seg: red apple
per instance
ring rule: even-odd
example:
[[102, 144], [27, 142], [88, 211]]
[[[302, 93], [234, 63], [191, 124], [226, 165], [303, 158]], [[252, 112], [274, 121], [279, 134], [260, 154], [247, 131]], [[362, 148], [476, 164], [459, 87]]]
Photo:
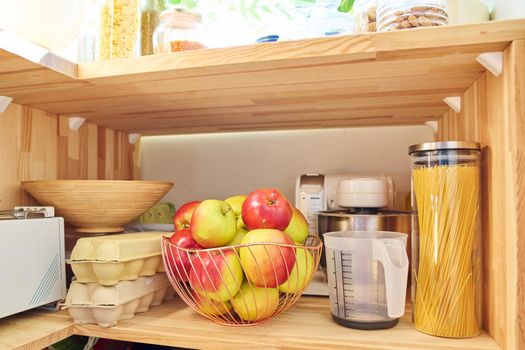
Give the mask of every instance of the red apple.
[[195, 255], [191, 260], [192, 268], [189, 277], [190, 284], [195, 291], [204, 298], [219, 302], [224, 302], [233, 298], [237, 293], [243, 281], [243, 271], [240, 260], [233, 249], [224, 251], [203, 251]]
[[191, 230], [194, 240], [205, 248], [210, 248], [223, 246], [227, 244], [234, 238], [236, 231], [236, 217], [230, 205], [223, 201], [210, 199], [202, 201], [195, 210], [192, 216], [191, 223]]
[[177, 211], [174, 216], [174, 221], [175, 231], [185, 228], [189, 228], [193, 212], [194, 212], [195, 208], [199, 205], [200, 201], [194, 201], [183, 204]]
[[276, 189], [260, 189], [250, 193], [244, 201], [242, 207], [242, 219], [249, 230], [260, 229], [275, 229], [283, 231], [289, 225], [292, 215], [292, 207], [284, 196]]
[[273, 243], [292, 245], [294, 244], [293, 240], [287, 235], [281, 231], [273, 229], [257, 229], [247, 233], [242, 240], [242, 244], [258, 243], [271, 243], [269, 244], [258, 244], [240, 248], [240, 258], [247, 278], [257, 287], [274, 288], [280, 285], [288, 279], [293, 268], [296, 260], [294, 247], [289, 247], [272, 244]]
[[[166, 266], [166, 270], [170, 270], [178, 280], [187, 281], [190, 267], [191, 268], [189, 256], [187, 252], [172, 246], [168, 246], [168, 250], [167, 261], [169, 266]], [[190, 228], [184, 228], [179, 230], [170, 237], [169, 242], [173, 245], [188, 249], [202, 249], [202, 247], [193, 239]]]

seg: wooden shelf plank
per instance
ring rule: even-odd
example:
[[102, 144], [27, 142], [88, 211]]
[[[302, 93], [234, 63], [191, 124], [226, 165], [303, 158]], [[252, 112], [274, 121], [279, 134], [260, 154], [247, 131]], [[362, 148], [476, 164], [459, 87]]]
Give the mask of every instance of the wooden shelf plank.
[[435, 350], [444, 349], [488, 349], [500, 349], [497, 345], [486, 333], [471, 339], [448, 339], [429, 336], [415, 330], [410, 322], [410, 314], [406, 315], [397, 326], [389, 330], [371, 331], [360, 331], [339, 326], [330, 318], [328, 298], [320, 297], [302, 297], [292, 309], [258, 326], [241, 328], [216, 325], [185, 306], [181, 300], [177, 299], [138, 315], [133, 319], [120, 322], [116, 328], [102, 328], [92, 325], [75, 325], [75, 333], [80, 334], [114, 339], [198, 349], [274, 349], [278, 348], [297, 349], [380, 349], [388, 350], [429, 349]]
[[44, 311], [29, 311], [1, 319], [0, 320], [0, 349], [5, 350], [16, 350], [20, 349], [29, 350], [40, 350], [74, 334], [74, 326], [71, 319], [67, 313], [63, 312], [52, 313]]
[[271, 43], [228, 48], [201, 50], [75, 65], [49, 53], [42, 59], [31, 58], [25, 51], [4, 41], [0, 34], [0, 94], [13, 97], [15, 102], [65, 116], [81, 116], [97, 124], [123, 131], [150, 134], [188, 133], [379, 125], [416, 124], [429, 120], [438, 120], [447, 110], [443, 97], [461, 95], [478, 79], [484, 68], [475, 61], [476, 55], [489, 51], [501, 51], [512, 41], [525, 38], [525, 19], [468, 25], [444, 27]]

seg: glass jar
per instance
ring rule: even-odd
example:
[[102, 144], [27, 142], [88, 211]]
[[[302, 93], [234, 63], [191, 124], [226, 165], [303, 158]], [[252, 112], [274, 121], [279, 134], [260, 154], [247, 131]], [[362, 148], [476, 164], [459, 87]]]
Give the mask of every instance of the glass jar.
[[355, 29], [355, 33], [363, 33], [376, 32], [377, 28], [377, 18], [376, 14], [378, 5], [378, 0], [356, 0], [354, 5]]
[[161, 14], [160, 23], [154, 32], [153, 37], [154, 52], [157, 54], [207, 48], [201, 41], [202, 37], [202, 18], [199, 14], [190, 12], [186, 10], [177, 8], [165, 11]]
[[480, 271], [481, 267], [480, 248], [480, 145], [474, 142], [450, 141], [414, 145], [409, 148], [412, 171], [412, 208], [417, 211], [417, 223], [412, 224], [412, 292], [413, 320], [415, 328], [430, 335], [454, 338], [474, 337], [480, 333], [481, 323], [481, 314]]
[[100, 14], [98, 56], [99, 60], [105, 60], [132, 57], [137, 53], [139, 18], [139, 0], [103, 0], [100, 10]]
[[154, 31], [160, 23], [160, 15], [162, 11], [166, 9], [165, 0], [142, 0], [141, 21], [141, 41], [140, 45], [141, 49], [141, 55], [150, 55], [154, 53], [153, 44], [153, 35]]
[[387, 31], [414, 28], [422, 27], [441, 26], [448, 24], [447, 0], [404, 0], [400, 1], [396, 0], [386, 0], [379, 3], [377, 10], [377, 31]]

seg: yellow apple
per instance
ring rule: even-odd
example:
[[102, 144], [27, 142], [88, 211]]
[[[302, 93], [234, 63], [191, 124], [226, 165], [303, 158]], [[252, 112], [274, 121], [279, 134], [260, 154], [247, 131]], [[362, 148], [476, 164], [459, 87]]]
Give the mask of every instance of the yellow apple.
[[303, 214], [296, 208], [292, 208], [292, 217], [289, 224], [284, 231], [288, 235], [292, 238], [295, 243], [299, 244], [303, 244], [306, 240], [308, 236], [308, 224]]
[[265, 319], [273, 315], [277, 308], [279, 301], [279, 291], [275, 288], [261, 288], [251, 285], [245, 281], [242, 285], [239, 292], [234, 297], [231, 301], [233, 308], [240, 318], [247, 321], [257, 321]]
[[245, 229], [246, 227], [243, 221], [242, 216], [242, 207], [243, 203], [247, 196], [243, 195], [236, 195], [225, 199], [225, 202], [229, 204], [233, 210], [237, 220], [237, 228], [240, 228]]
[[293, 268], [287, 281], [282, 284], [278, 288], [280, 292], [289, 293], [294, 293], [298, 292], [302, 290], [306, 287], [312, 276], [314, 272], [314, 260], [312, 254], [308, 250], [301, 248], [296, 248], [296, 261]]

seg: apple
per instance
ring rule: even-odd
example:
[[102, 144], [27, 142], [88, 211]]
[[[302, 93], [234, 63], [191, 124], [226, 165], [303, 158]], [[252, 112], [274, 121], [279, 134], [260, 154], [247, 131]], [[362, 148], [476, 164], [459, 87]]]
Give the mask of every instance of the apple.
[[245, 235], [241, 243], [243, 244], [258, 243], [271, 243], [269, 244], [258, 244], [240, 248], [240, 257], [246, 276], [255, 286], [260, 287], [273, 288], [278, 286], [287, 280], [295, 263], [295, 254], [294, 247], [281, 246], [276, 244], [294, 245], [294, 243], [290, 237], [281, 231], [274, 229], [257, 229], [249, 232]]
[[246, 227], [242, 219], [242, 205], [247, 196], [244, 195], [236, 195], [225, 199], [225, 202], [229, 204], [232, 208], [236, 216], [237, 222], [237, 227], [240, 228], [246, 228]]
[[282, 284], [278, 288], [280, 292], [289, 293], [294, 293], [298, 292], [302, 290], [306, 287], [312, 276], [314, 272], [314, 260], [312, 255], [307, 249], [301, 248], [296, 248], [296, 262], [293, 268], [287, 281]]
[[[190, 260], [188, 253], [185, 251], [172, 246], [168, 246], [169, 252], [167, 255], [167, 264], [166, 269], [172, 272], [176, 279], [183, 281], [188, 281], [188, 274], [191, 267]], [[193, 238], [189, 228], [183, 228], [172, 235], [168, 241], [173, 245], [188, 249], [203, 249]]]
[[249, 232], [242, 228], [237, 228], [236, 232], [233, 239], [227, 244], [227, 246], [231, 246], [240, 245], [242, 241], [242, 240], [247, 233], [247, 232]]
[[240, 291], [235, 295], [231, 301], [233, 308], [240, 318], [247, 321], [259, 321], [271, 317], [277, 309], [279, 301], [279, 291], [275, 288], [262, 288], [251, 285], [245, 281], [242, 285]]
[[192, 287], [199, 295], [217, 302], [224, 302], [230, 300], [238, 291], [242, 283], [244, 277], [242, 267], [238, 257], [233, 249], [229, 250], [203, 251], [195, 255], [191, 260], [192, 267], [189, 277], [189, 281]]
[[286, 198], [276, 189], [260, 189], [250, 193], [242, 204], [242, 219], [249, 230], [258, 229], [275, 229], [283, 231], [289, 225], [292, 215], [292, 207]]
[[194, 212], [195, 208], [199, 205], [200, 201], [194, 201], [183, 204], [177, 211], [174, 216], [174, 221], [175, 231], [185, 228], [189, 228], [193, 212]]
[[196, 242], [205, 248], [210, 248], [223, 246], [227, 244], [234, 238], [236, 231], [236, 220], [235, 215], [230, 205], [223, 201], [211, 199], [202, 201], [194, 210], [191, 220], [191, 229], [192, 235]]
[[209, 316], [217, 316], [222, 315], [228, 313], [232, 310], [232, 305], [230, 301], [220, 302], [214, 301], [205, 297], [201, 296], [197, 293], [195, 291], [191, 291], [191, 294], [196, 303], [197, 308], [202, 312]]
[[289, 224], [284, 231], [287, 234], [293, 239], [295, 243], [299, 244], [303, 244], [306, 240], [308, 236], [308, 224], [303, 214], [296, 208], [292, 208], [292, 217]]

